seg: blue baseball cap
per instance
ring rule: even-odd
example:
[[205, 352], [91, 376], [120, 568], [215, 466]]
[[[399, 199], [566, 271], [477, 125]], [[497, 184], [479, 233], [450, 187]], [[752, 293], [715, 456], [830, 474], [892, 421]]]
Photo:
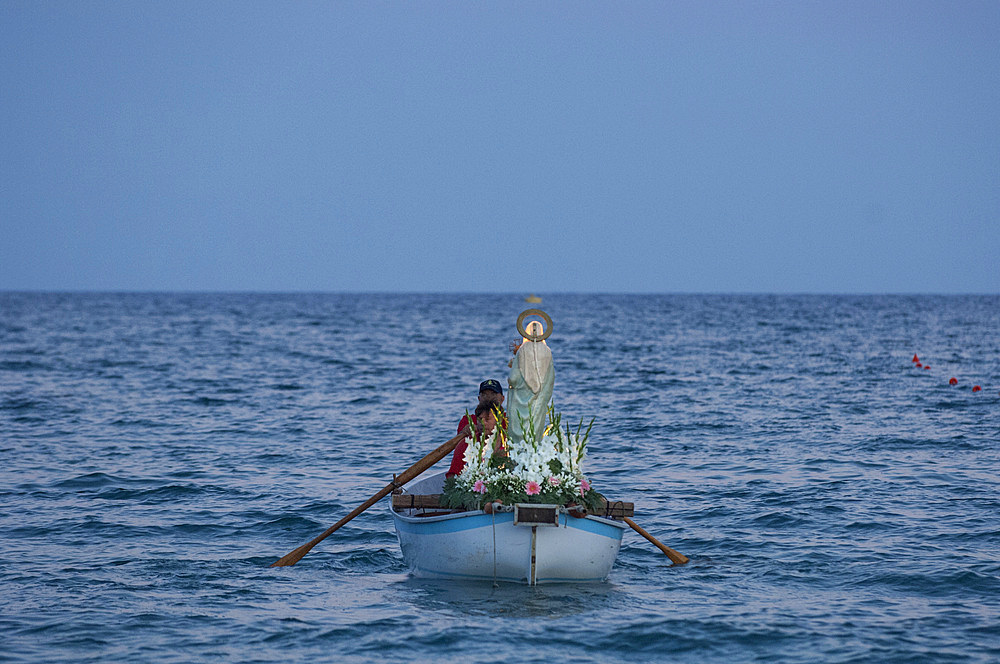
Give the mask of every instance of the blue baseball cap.
[[491, 379], [484, 381], [480, 384], [479, 391], [480, 393], [484, 391], [489, 390], [497, 393], [503, 396], [503, 390], [500, 383], [497, 380]]

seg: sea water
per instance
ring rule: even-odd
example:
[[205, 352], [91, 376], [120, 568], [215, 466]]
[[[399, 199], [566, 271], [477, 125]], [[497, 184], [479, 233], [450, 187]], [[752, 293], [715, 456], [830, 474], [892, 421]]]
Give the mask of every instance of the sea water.
[[[1000, 296], [547, 295], [540, 305], [525, 305], [522, 295], [168, 294], [0, 294], [0, 660], [7, 662], [727, 662], [1000, 662]], [[630, 530], [607, 583], [543, 586], [425, 581], [408, 576], [384, 500], [342, 528], [291, 568], [269, 568], [270, 563], [323, 531], [453, 434], [483, 378], [505, 379], [517, 315], [527, 306], [541, 306], [554, 319], [555, 405], [566, 421], [595, 420], [586, 469], [595, 487], [609, 498], [635, 502], [635, 521], [691, 561], [679, 567]]]

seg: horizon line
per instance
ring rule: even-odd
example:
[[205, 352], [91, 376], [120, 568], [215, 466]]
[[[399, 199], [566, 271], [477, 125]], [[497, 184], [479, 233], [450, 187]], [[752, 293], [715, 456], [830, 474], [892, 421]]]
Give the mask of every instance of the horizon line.
[[399, 290], [317, 290], [310, 289], [294, 290], [228, 289], [55, 289], [30, 289], [0, 288], [1, 294], [94, 295], [314, 295], [349, 295], [366, 296], [389, 295], [480, 295], [525, 297], [529, 296], [544, 297], [575, 296], [747, 296], [839, 296], [843, 297], [862, 296], [998, 296], [1000, 292], [976, 291], [752, 291], [567, 291], [550, 291], [541, 296], [537, 292], [491, 291]]

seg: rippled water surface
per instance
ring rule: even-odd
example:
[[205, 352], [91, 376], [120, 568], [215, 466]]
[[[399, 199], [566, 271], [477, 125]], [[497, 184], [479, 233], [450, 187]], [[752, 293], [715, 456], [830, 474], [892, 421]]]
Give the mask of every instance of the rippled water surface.
[[568, 419], [596, 416], [587, 473], [605, 496], [635, 502], [637, 522], [692, 561], [679, 568], [630, 530], [607, 584], [537, 586], [434, 583], [408, 577], [384, 502], [361, 515], [288, 569], [267, 565], [318, 534], [452, 434], [484, 377], [503, 379], [522, 297], [474, 295], [306, 295], [0, 294], [0, 662], [422, 661], [451, 662], [655, 661], [672, 662], [997, 662], [1000, 651], [1000, 297], [668, 296], [547, 296], [542, 306], [555, 320], [556, 406]]

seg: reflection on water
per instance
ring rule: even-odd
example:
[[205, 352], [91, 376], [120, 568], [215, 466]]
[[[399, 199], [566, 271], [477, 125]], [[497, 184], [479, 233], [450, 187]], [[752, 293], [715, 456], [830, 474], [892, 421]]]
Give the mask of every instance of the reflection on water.
[[393, 585], [400, 599], [418, 611], [445, 612], [464, 617], [477, 616], [522, 618], [563, 618], [588, 613], [598, 612], [624, 602], [626, 594], [612, 583], [565, 584], [561, 583], [530, 586], [524, 584], [436, 580], [410, 577]]

